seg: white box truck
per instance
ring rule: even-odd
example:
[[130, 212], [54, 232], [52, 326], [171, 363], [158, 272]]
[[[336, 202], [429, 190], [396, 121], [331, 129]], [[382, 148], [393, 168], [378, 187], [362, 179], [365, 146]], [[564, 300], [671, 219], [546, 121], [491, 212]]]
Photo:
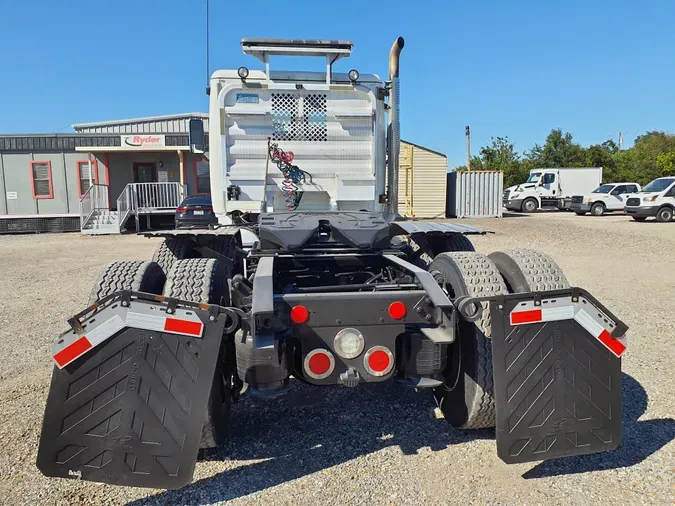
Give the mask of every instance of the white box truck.
[[600, 185], [602, 181], [602, 166], [593, 168], [548, 168], [532, 169], [526, 182], [507, 188], [504, 193], [503, 200], [504, 207], [510, 210], [529, 212], [545, 207], [555, 207], [562, 210], [569, 208], [572, 196], [589, 193]]

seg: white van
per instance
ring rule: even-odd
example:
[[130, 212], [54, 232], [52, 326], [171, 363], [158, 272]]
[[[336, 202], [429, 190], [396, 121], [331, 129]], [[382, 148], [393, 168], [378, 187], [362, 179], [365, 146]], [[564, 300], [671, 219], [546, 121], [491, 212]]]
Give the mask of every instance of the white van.
[[644, 221], [649, 217], [655, 217], [658, 222], [667, 222], [671, 221], [675, 212], [675, 176], [672, 177], [667, 177], [657, 178], [644, 187], [640, 193], [629, 196], [624, 211], [636, 221]]

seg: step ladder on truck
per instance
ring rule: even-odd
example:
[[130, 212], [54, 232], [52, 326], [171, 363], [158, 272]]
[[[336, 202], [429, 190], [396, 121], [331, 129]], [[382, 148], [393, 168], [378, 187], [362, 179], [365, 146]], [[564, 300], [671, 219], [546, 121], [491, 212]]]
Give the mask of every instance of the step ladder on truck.
[[[212, 202], [220, 224], [208, 230], [189, 229], [146, 233], [166, 237], [150, 262], [122, 261], [108, 265], [92, 290], [90, 306], [68, 320], [70, 328], [56, 339], [52, 355], [55, 363], [36, 463], [44, 475], [139, 487], [180, 488], [191, 482], [199, 449], [223, 444], [231, 406], [243, 395], [276, 396], [288, 390], [290, 377], [313, 385], [357, 388], [365, 383], [391, 381], [419, 389], [430, 389], [447, 422], [460, 429], [496, 427], [497, 454], [508, 464], [614, 450], [621, 441], [621, 355], [625, 349], [627, 326], [584, 289], [571, 286], [557, 265], [548, 255], [527, 248], [484, 255], [475, 251], [469, 237], [482, 231], [468, 226], [403, 220], [398, 212], [399, 104], [399, 58], [405, 42], [399, 37], [390, 50], [388, 80], [357, 72], [333, 73], [332, 64], [352, 53], [349, 41], [243, 39], [243, 51], [265, 62], [264, 72], [242, 68], [215, 72], [210, 81], [210, 136], [207, 150], [201, 121], [190, 124], [191, 151], [209, 154]], [[269, 59], [276, 55], [325, 57], [326, 72], [274, 72]]]

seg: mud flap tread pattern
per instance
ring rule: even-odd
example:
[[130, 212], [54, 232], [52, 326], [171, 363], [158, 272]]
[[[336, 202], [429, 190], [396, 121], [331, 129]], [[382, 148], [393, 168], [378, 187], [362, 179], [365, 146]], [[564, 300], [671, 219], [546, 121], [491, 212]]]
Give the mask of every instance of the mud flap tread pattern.
[[495, 387], [497, 447], [499, 457], [507, 463], [530, 462], [617, 449], [621, 439], [621, 361], [574, 320], [570, 320], [514, 326], [510, 326], [509, 315], [520, 301], [511, 296], [500, 310], [497, 302], [490, 303], [493, 323], [493, 368]]
[[199, 446], [206, 406], [226, 317], [210, 323], [206, 311], [197, 311], [205, 326], [204, 336], [199, 338], [127, 328], [90, 353], [61, 370], [54, 370], [44, 418], [37, 463], [39, 469], [47, 476], [76, 478], [118, 485], [160, 488], [181, 488], [191, 481]]

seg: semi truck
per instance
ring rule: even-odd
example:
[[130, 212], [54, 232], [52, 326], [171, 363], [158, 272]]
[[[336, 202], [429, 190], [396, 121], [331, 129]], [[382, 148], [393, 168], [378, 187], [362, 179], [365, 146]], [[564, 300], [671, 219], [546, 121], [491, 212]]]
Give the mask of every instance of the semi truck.
[[509, 187], [504, 191], [503, 202], [504, 207], [510, 210], [532, 212], [545, 207], [554, 207], [560, 210], [569, 210], [573, 196], [590, 193], [602, 183], [602, 167], [593, 168], [552, 168], [532, 169], [527, 180], [522, 184]]
[[[210, 79], [208, 142], [201, 121], [190, 123], [190, 149], [210, 159], [212, 204], [219, 222], [208, 230], [186, 229], [144, 232], [164, 239], [151, 261], [118, 261], [107, 265], [92, 289], [89, 306], [67, 320], [68, 328], [55, 339], [52, 351], [54, 365], [39, 444], [37, 467], [47, 476], [140, 487], [180, 488], [191, 482], [200, 448], [220, 447], [227, 437], [230, 410], [243, 395], [271, 398], [285, 393], [296, 382], [335, 388], [358, 388], [367, 383], [393, 382], [425, 393], [457, 431], [495, 427], [497, 455], [508, 464], [615, 450], [621, 441], [621, 356], [626, 348], [627, 326], [583, 288], [573, 286], [550, 256], [527, 248], [484, 254], [475, 251], [470, 238], [485, 231], [453, 222], [406, 221], [398, 213], [400, 57], [405, 41], [398, 37], [390, 49], [388, 79], [357, 71], [333, 72], [333, 63], [351, 54], [350, 41], [243, 39], [242, 51], [262, 61], [265, 70], [217, 70]], [[277, 56], [325, 58], [325, 72], [274, 71], [269, 61]], [[352, 423], [369, 423], [362, 413], [354, 413]], [[279, 438], [290, 437], [286, 427], [278, 426]]]

